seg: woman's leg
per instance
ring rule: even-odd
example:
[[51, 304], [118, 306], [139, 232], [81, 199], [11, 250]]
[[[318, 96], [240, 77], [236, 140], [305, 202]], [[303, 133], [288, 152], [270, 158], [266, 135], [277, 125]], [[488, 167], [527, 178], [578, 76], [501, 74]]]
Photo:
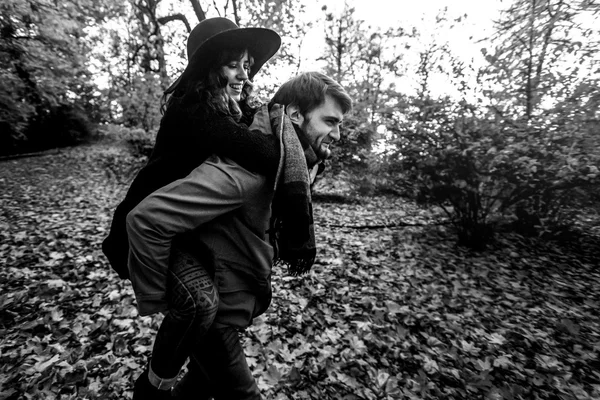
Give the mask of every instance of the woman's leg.
[[[168, 280], [169, 312], [165, 317], [158, 331], [154, 344], [151, 362], [146, 376], [141, 376], [142, 381], [147, 382], [152, 386], [150, 390], [158, 388], [167, 393], [174, 384], [178, 374], [185, 361], [191, 354], [197, 343], [206, 333], [212, 324], [217, 311], [219, 302], [218, 293], [208, 272], [198, 259], [188, 253], [173, 248], [171, 258]], [[134, 389], [134, 399], [143, 399], [140, 388], [138, 397]], [[135, 386], [148, 386], [141, 383]]]

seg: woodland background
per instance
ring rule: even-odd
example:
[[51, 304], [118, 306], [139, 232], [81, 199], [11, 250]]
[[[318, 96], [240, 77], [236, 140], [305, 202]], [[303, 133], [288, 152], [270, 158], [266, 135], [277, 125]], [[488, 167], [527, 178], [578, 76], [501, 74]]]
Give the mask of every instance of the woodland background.
[[[263, 97], [303, 67], [298, 50], [309, 28], [321, 23], [325, 40], [320, 66], [348, 89], [356, 103], [324, 175], [315, 186], [315, 213], [322, 245], [315, 271], [304, 281], [278, 274], [275, 278], [276, 299], [270, 311], [245, 334], [247, 352], [263, 392], [271, 398], [395, 399], [399, 398], [600, 399], [600, 307], [598, 261], [600, 257], [600, 5], [594, 0], [507, 0], [482, 51], [488, 62], [481, 67], [460, 57], [445, 37], [427, 34], [419, 21], [385, 30], [367, 25], [349, 2], [335, 12], [324, 6], [319, 20], [306, 14], [303, 2], [287, 0], [170, 1], [162, 0], [4, 0], [0, 5], [0, 205], [0, 262], [0, 399], [124, 398], [151, 347], [150, 338], [160, 319], [137, 317], [129, 286], [112, 275], [99, 249], [113, 210], [151, 149], [160, 119], [159, 96], [185, 65], [185, 36], [198, 20], [219, 15], [231, 18], [241, 26], [263, 26], [277, 30], [285, 40], [279, 53], [261, 72], [258, 81]], [[455, 17], [441, 9], [434, 24], [456, 30], [469, 15]], [[449, 91], [442, 95], [436, 86], [441, 76]], [[397, 82], [411, 75], [413, 91]]]

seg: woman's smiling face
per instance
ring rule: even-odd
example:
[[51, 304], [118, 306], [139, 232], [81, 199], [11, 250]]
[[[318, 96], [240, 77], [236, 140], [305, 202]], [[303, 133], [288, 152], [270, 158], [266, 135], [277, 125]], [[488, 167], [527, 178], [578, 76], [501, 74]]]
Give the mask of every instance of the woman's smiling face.
[[220, 68], [223, 75], [227, 80], [227, 84], [225, 90], [228, 95], [234, 100], [239, 102], [241, 99], [242, 90], [248, 78], [251, 62], [250, 57], [247, 51], [245, 51], [239, 60], [232, 60]]

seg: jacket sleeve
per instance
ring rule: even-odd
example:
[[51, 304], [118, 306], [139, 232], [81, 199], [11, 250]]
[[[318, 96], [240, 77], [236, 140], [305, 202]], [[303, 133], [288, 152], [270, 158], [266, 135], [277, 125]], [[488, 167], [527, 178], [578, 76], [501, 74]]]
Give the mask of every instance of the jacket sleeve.
[[255, 130], [251, 130], [244, 124], [239, 124], [230, 117], [219, 117], [203, 122], [207, 125], [203, 128], [206, 136], [198, 139], [210, 146], [211, 153], [230, 158], [249, 171], [255, 172], [267, 177], [274, 177], [278, 167], [280, 154], [280, 150], [278, 138], [270, 132], [262, 132]]
[[128, 269], [138, 303], [138, 309], [141, 315], [146, 315], [167, 309], [166, 288], [171, 243], [176, 234], [189, 232], [224, 214], [241, 207], [245, 196], [245, 187], [228, 166], [218, 162], [207, 161], [194, 170], [186, 177], [176, 181], [152, 193], [137, 205], [127, 216], [127, 230], [130, 248], [128, 262]]

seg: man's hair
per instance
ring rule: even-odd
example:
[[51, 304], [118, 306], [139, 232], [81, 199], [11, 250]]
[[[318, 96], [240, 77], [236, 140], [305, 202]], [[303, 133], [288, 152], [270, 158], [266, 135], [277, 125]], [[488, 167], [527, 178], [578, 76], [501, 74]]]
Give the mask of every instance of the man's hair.
[[326, 95], [331, 96], [340, 106], [344, 115], [352, 109], [352, 100], [343, 87], [337, 82], [325, 74], [317, 72], [304, 72], [288, 81], [281, 86], [272, 98], [271, 103], [277, 103], [285, 106], [294, 105], [298, 107], [301, 114], [305, 115], [313, 110], [325, 102]]

